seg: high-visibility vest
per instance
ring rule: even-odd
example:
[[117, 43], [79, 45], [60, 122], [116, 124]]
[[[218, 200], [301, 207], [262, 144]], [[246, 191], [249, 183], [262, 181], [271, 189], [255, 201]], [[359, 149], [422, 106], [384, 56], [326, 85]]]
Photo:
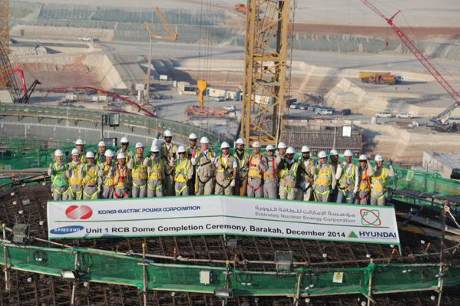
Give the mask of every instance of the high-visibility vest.
[[173, 143], [172, 143], [168, 145], [167, 143], [163, 143], [162, 145], [161, 152], [163, 157], [167, 160], [171, 159], [176, 154], [177, 150], [177, 145], [176, 145]]
[[289, 169], [286, 161], [285, 164], [285, 168], [281, 169], [279, 174], [280, 178], [280, 185], [292, 188], [296, 187], [295, 186], [296, 181], [297, 177], [298, 169], [299, 164], [298, 163], [294, 161]]
[[83, 168], [83, 172], [84, 176], [83, 178], [83, 182], [82, 182], [84, 186], [95, 186], [97, 185], [98, 175], [98, 169], [96, 165], [92, 165], [86, 164], [85, 165]]
[[324, 165], [319, 165], [316, 171], [316, 174], [315, 185], [319, 190], [323, 190], [326, 191], [330, 189], [332, 184], [332, 178], [334, 174], [333, 168], [332, 166], [327, 164], [322, 164]]
[[118, 165], [117, 165], [115, 173], [115, 177], [114, 181], [116, 188], [120, 189], [124, 189], [127, 185], [129, 182], [129, 170], [126, 165], [122, 167], [121, 167]]
[[185, 183], [189, 180], [191, 167], [191, 162], [186, 158], [182, 159], [180, 159], [176, 160], [175, 171], [175, 182], [180, 183]]
[[249, 157], [248, 164], [249, 169], [248, 173], [248, 177], [253, 178], [262, 178], [262, 174], [259, 167], [263, 157], [261, 154], [254, 154]]
[[96, 166], [97, 164], [100, 168], [105, 162], [105, 158], [106, 160], [104, 153], [97, 152], [95, 155]]
[[111, 163], [111, 164], [104, 163], [100, 168], [101, 168], [102, 174], [103, 185], [106, 186], [110, 187], [114, 185], [115, 170], [115, 166]]
[[83, 178], [82, 167], [83, 169], [83, 164], [79, 162], [77, 163], [73, 161], [68, 164], [68, 181], [69, 185], [74, 186], [76, 185], [81, 186], [82, 184]]
[[162, 160], [158, 158], [154, 159], [150, 158], [147, 163], [148, 180], [151, 181], [161, 180], [163, 177], [163, 164]]
[[267, 164], [268, 166], [266, 170], [264, 171], [263, 176], [264, 180], [274, 180], [277, 176], [277, 164], [276, 159], [273, 155], [272, 157], [267, 156]]
[[59, 163], [55, 162], [50, 165], [51, 173], [51, 178], [52, 186], [56, 188], [66, 188], [68, 185], [66, 174], [67, 166], [63, 163]]
[[214, 153], [212, 151], [209, 151], [205, 152], [200, 152], [200, 155], [198, 156], [196, 166], [197, 164], [197, 176], [203, 180], [208, 180], [214, 176], [214, 166], [212, 162], [212, 161], [214, 157]]
[[355, 179], [357, 170], [357, 166], [352, 163], [345, 163], [341, 166], [343, 166], [341, 176], [339, 179], [339, 185], [341, 189], [347, 189], [354, 188], [355, 184]]
[[229, 181], [233, 179], [233, 172], [234, 170], [233, 165], [235, 161], [234, 157], [230, 155], [224, 156], [220, 155], [218, 159], [217, 158], [216, 169], [216, 178], [221, 185], [224, 181]]
[[373, 176], [371, 177], [372, 187], [372, 191], [376, 193], [383, 193], [388, 181], [389, 175], [389, 169], [384, 167], [375, 170]]
[[299, 161], [301, 167], [303, 171], [302, 175], [305, 181], [309, 180], [309, 179], [314, 177], [315, 171], [315, 165], [313, 161], [314, 160], [308, 159], [309, 160], [301, 159]]
[[360, 173], [360, 181], [359, 188], [360, 192], [369, 192], [371, 188], [370, 182], [371, 180], [368, 173], [368, 168], [364, 169], [359, 169]]
[[147, 168], [148, 167], [144, 166], [144, 158], [139, 158], [136, 156], [135, 156], [132, 161], [132, 176], [133, 180], [138, 180], [136, 181], [142, 180], [146, 180], [147, 178]]
[[244, 152], [241, 158], [241, 160], [235, 150], [234, 157], [238, 163], [238, 171], [239, 177], [243, 179], [247, 177], [248, 173], [248, 162], [249, 156]]

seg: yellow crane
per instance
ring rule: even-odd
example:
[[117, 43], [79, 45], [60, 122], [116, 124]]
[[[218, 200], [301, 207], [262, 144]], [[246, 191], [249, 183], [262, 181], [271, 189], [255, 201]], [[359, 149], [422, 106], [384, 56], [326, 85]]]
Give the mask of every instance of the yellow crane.
[[152, 43], [155, 40], [171, 41], [172, 42], [177, 41], [179, 36], [177, 29], [177, 26], [174, 30], [171, 28], [166, 16], [163, 12], [159, 7], [155, 7], [155, 13], [159, 18], [162, 25], [163, 31], [166, 35], [160, 35], [156, 33], [153, 29], [152, 23], [147, 22], [143, 23], [145, 28], [148, 33], [149, 39], [149, 48], [148, 65], [147, 72], [145, 78], [145, 82], [144, 103], [148, 104], [150, 100], [150, 80], [152, 60], [152, 54], [153, 50]]

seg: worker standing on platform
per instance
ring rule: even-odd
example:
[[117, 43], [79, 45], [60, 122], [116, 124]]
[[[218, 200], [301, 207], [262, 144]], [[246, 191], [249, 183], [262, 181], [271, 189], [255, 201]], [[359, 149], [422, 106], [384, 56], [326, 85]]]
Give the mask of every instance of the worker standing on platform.
[[266, 155], [267, 166], [263, 174], [263, 188], [264, 198], [275, 199], [277, 198], [278, 188], [277, 164], [276, 160], [275, 151], [275, 147], [271, 145], [267, 145], [266, 150], [267, 154]]
[[376, 163], [375, 168], [371, 177], [371, 191], [370, 204], [374, 205], [385, 206], [385, 195], [387, 188], [388, 180], [394, 176], [394, 171], [391, 162], [388, 168], [383, 165], [384, 160], [382, 156], [377, 154], [375, 157], [375, 161]]
[[[191, 133], [188, 138], [189, 140], [189, 144], [187, 148], [187, 152], [189, 160], [195, 159], [199, 154], [200, 150], [197, 144], [197, 140], [198, 138], [196, 134], [195, 133]], [[196, 166], [192, 164], [193, 168], [193, 173], [192, 177], [193, 178], [188, 181], [188, 187], [189, 195], [194, 195], [195, 193], [195, 188], [196, 170]]]
[[368, 205], [370, 196], [371, 188], [371, 178], [373, 174], [373, 171], [368, 162], [367, 156], [362, 153], [359, 157], [359, 165], [358, 169], [359, 177], [359, 188], [356, 200], [354, 201], [358, 204], [364, 205]]
[[98, 167], [95, 162], [95, 156], [93, 152], [89, 151], [85, 154], [87, 162], [83, 166], [83, 200], [97, 200], [99, 192], [98, 187]]
[[293, 147], [289, 147], [286, 151], [285, 158], [281, 159], [279, 164], [277, 168], [279, 175], [280, 180], [279, 185], [279, 193], [280, 199], [294, 200], [297, 191], [296, 187], [297, 183], [298, 168], [299, 164], [294, 160], [295, 151]]
[[215, 171], [214, 162], [215, 157], [213, 152], [209, 150], [209, 141], [207, 137], [202, 137], [200, 140], [201, 147], [199, 155], [193, 160], [192, 158], [192, 163], [196, 165], [196, 176], [195, 195], [209, 195], [213, 194], [214, 190]]
[[[339, 155], [337, 151], [338, 150], [333, 149], [329, 152], [330, 164], [332, 166], [334, 178], [335, 177], [337, 176], [337, 172], [340, 167], [339, 159]], [[338, 190], [336, 185], [331, 191], [329, 201], [334, 202], [336, 202], [337, 198]]]
[[85, 145], [82, 139], [81, 140], [80, 138], [75, 141], [76, 150], [77, 149], [79, 153], [79, 158], [81, 163], [86, 163], [86, 159], [85, 154], [86, 154], [84, 146], [86, 146]]
[[318, 202], [326, 202], [330, 201], [331, 191], [335, 189], [336, 185], [336, 179], [335, 174], [333, 168], [327, 161], [327, 153], [321, 150], [318, 154], [319, 163], [315, 169], [314, 184], [313, 188], [314, 192], [315, 200]]
[[143, 198], [146, 196], [147, 184], [147, 168], [144, 164], [144, 145], [139, 142], [135, 145], [136, 152], [134, 156], [127, 165], [129, 170], [131, 171], [132, 181], [132, 198]]
[[164, 187], [165, 195], [171, 196], [175, 195], [174, 178], [174, 167], [176, 156], [177, 150], [177, 146], [172, 141], [173, 136], [170, 130], [165, 130], [163, 134], [164, 142], [161, 148], [161, 154], [165, 161], [166, 172], [166, 176], [164, 180]]
[[315, 169], [315, 164], [310, 155], [310, 150], [308, 146], [302, 146], [301, 151], [302, 157], [299, 161], [299, 166], [298, 170], [299, 172], [298, 176], [299, 182], [299, 191], [301, 200], [306, 201], [311, 201], [313, 192], [312, 191], [314, 181]]
[[247, 197], [252, 197], [261, 198], [263, 195], [263, 182], [262, 177], [264, 172], [267, 168], [267, 161], [265, 157], [261, 154], [260, 149], [260, 142], [256, 141], [252, 143], [253, 152], [250, 156], [248, 160], [248, 170], [247, 193]]
[[163, 197], [163, 184], [162, 182], [165, 176], [165, 172], [164, 163], [163, 159], [161, 158], [160, 149], [156, 144], [153, 144], [151, 148], [151, 156], [145, 159], [144, 164], [147, 168], [147, 174], [148, 178], [147, 183], [147, 197], [151, 198], [154, 197]]
[[215, 195], [234, 195], [234, 188], [236, 184], [236, 180], [238, 164], [235, 158], [230, 153], [230, 145], [226, 142], [222, 142], [221, 147], [222, 154], [215, 160], [216, 178]]
[[174, 177], [175, 185], [175, 196], [184, 196], [188, 195], [188, 183], [191, 179], [193, 175], [193, 167], [190, 160], [189, 160], [184, 146], [179, 146], [177, 150], [178, 157], [175, 161]]
[[120, 147], [116, 153], [117, 157], [119, 153], [123, 153], [123, 154], [125, 157], [125, 162], [128, 163], [130, 163], [129, 162], [133, 156], [132, 154], [129, 150], [129, 141], [127, 137], [122, 137], [120, 141]]
[[64, 199], [64, 194], [68, 187], [68, 181], [66, 175], [67, 166], [64, 161], [64, 155], [62, 151], [58, 149], [54, 153], [54, 162], [49, 165], [48, 174], [51, 178], [51, 189], [54, 202], [55, 201], [60, 201]]
[[114, 155], [112, 150], [106, 150], [104, 154], [105, 156], [105, 160], [103, 164], [99, 166], [98, 181], [99, 189], [101, 189], [101, 197], [104, 199], [108, 199], [113, 198], [114, 190], [114, 181], [116, 169], [115, 165], [113, 163], [113, 159]]
[[127, 198], [129, 197], [130, 185], [130, 172], [127, 166], [126, 162], [126, 158], [125, 153], [121, 152], [117, 154], [117, 163], [115, 172], [114, 185], [115, 185], [114, 190], [114, 198], [118, 199]]
[[104, 141], [100, 141], [98, 144], [98, 150], [95, 155], [95, 157], [96, 165], [100, 166], [104, 164], [105, 160], [106, 145], [105, 145]]
[[336, 179], [338, 182], [338, 188], [337, 203], [341, 203], [345, 202], [350, 204], [354, 202], [355, 195], [357, 194], [359, 186], [359, 175], [358, 166], [354, 165], [352, 160], [353, 154], [349, 149], [344, 152], [344, 162], [338, 166], [336, 174]]
[[81, 161], [80, 152], [78, 149], [74, 148], [71, 153], [72, 160], [68, 163], [67, 170], [66, 174], [69, 186], [65, 194], [66, 200], [82, 200], [82, 185], [83, 177], [82, 168], [83, 164]]
[[245, 150], [245, 146], [244, 142], [242, 138], [238, 138], [235, 143], [235, 149], [234, 156], [237, 161], [238, 165], [238, 172], [235, 191], [235, 195], [246, 196], [247, 189], [248, 169], [248, 161], [249, 157]]

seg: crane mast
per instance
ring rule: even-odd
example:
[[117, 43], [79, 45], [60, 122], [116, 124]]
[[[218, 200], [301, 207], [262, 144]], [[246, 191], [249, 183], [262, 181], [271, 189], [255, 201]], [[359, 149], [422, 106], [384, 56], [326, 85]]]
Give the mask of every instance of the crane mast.
[[384, 19], [391, 28], [408, 49], [412, 52], [417, 59], [434, 78], [445, 90], [451, 97], [455, 102], [452, 104], [432, 119], [439, 120], [448, 115], [456, 108], [460, 105], [460, 95], [447, 80], [443, 76], [439, 71], [421, 51], [417, 47], [414, 41], [407, 36], [402, 29], [397, 26], [394, 22], [394, 18], [401, 12], [399, 11], [392, 16], [388, 18], [374, 5], [367, 0], [361, 0], [361, 2], [374, 12], [377, 15]]
[[257, 140], [265, 145], [277, 143], [280, 137], [282, 127], [283, 113], [285, 109], [286, 79], [291, 0], [247, 0], [245, 55], [245, 76], [243, 94], [243, 107], [240, 134], [247, 143]]

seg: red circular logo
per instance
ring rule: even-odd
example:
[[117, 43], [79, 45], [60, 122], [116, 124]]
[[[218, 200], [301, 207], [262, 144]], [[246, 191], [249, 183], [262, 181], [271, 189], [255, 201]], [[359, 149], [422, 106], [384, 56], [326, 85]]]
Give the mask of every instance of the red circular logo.
[[67, 208], [65, 212], [67, 217], [73, 220], [78, 220], [78, 219], [82, 220], [86, 220], [90, 218], [91, 217], [93, 213], [92, 209], [88, 206], [84, 205], [79, 206], [77, 205], [72, 205], [68, 207]]

